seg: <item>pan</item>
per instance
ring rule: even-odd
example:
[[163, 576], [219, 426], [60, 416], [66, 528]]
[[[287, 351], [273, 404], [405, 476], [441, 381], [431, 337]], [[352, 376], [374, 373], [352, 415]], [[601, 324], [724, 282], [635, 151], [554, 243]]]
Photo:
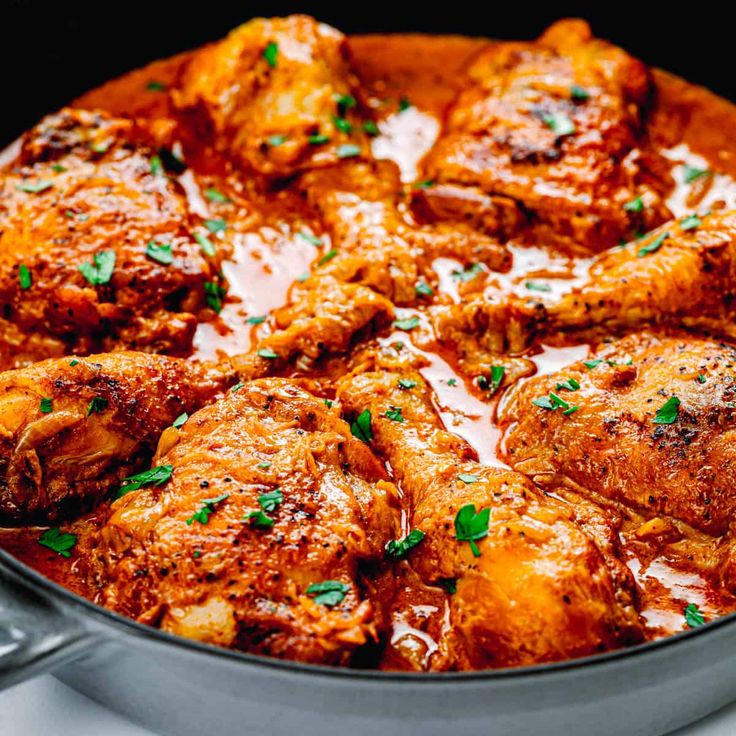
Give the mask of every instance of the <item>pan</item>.
[[[400, 732], [430, 736], [490, 734], [494, 736], [551, 736], [575, 734], [658, 736], [690, 723], [736, 699], [736, 673], [732, 654], [736, 649], [736, 613], [678, 635], [597, 656], [552, 664], [498, 671], [420, 675], [311, 666], [229, 651], [172, 636], [107, 611], [58, 586], [0, 549], [0, 689], [49, 672], [74, 689], [160, 734], [195, 736], [209, 731], [224, 736], [247, 733], [311, 736], [379, 736]], [[201, 24], [196, 20], [183, 21], [178, 47], [140, 44], [123, 52], [122, 40], [129, 29], [127, 15], [109, 41], [110, 54], [82, 73], [79, 68], [80, 47], [73, 42], [88, 36], [91, 19], [82, 12], [67, 12], [45, 5], [39, 33], [73, 34], [65, 62], [47, 72], [64, 83], [47, 85], [49, 96], [35, 95], [33, 103], [4, 116], [0, 142], [6, 143], [36, 118], [104, 79], [155, 57], [220, 36], [230, 26], [247, 19], [241, 9], [216, 12]], [[521, 34], [518, 24], [528, 19], [520, 12], [483, 35], [534, 36], [552, 18], [541, 15]], [[347, 30], [392, 30], [384, 20], [365, 29], [354, 16], [336, 18], [334, 12], [301, 8]], [[605, 21], [593, 20], [596, 31], [646, 57], [647, 61], [667, 65], [667, 57], [641, 54], [637, 38], [606, 32]], [[431, 30], [442, 20], [431, 10], [421, 22], [396, 15], [396, 30]], [[19, 3], [5, 26], [6, 33], [29, 22], [39, 3]], [[728, 94], [728, 83], [671, 65], [676, 71]], [[27, 79], [39, 76], [48, 59], [41, 53], [27, 68]], [[464, 16], [459, 25], [446, 30], [480, 32], [474, 17]], [[268, 9], [248, 8], [251, 12], [284, 13], [296, 8], [272, 6]], [[712, 55], [718, 43], [698, 40]], [[155, 9], [146, 16], [160, 22]]]

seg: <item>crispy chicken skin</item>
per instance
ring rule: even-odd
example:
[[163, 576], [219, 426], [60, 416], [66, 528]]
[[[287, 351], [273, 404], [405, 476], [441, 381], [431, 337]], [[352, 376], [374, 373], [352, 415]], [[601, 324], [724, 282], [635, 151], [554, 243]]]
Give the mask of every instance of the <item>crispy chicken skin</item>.
[[0, 514], [5, 520], [24, 521], [41, 518], [54, 519], [97, 503], [117, 482], [149, 461], [162, 431], [184, 412], [192, 412], [214, 396], [222, 385], [222, 377], [216, 372], [179, 359], [129, 352], [121, 352], [78, 358], [50, 359], [22, 369], [0, 373]]
[[547, 332], [596, 330], [610, 333], [636, 329], [657, 324], [702, 328], [732, 337], [736, 335], [733, 325], [733, 316], [736, 309], [736, 211], [705, 215], [696, 227], [687, 229], [693, 218], [671, 221], [657, 230], [623, 248], [615, 248], [600, 255], [593, 263], [587, 283], [575, 289], [542, 313], [537, 310], [537, 317]]
[[197, 52], [185, 72], [179, 89], [174, 91], [174, 99], [180, 108], [204, 119], [217, 146], [222, 147], [244, 166], [266, 176], [285, 177], [301, 169], [335, 162], [344, 150], [341, 146], [350, 145], [367, 146], [356, 114], [355, 81], [349, 68], [344, 34], [307, 16], [295, 15], [286, 18], [255, 19], [234, 30], [224, 39]]
[[[732, 380], [736, 358], [735, 347], [692, 337], [655, 337], [644, 332], [603, 347], [589, 359], [592, 369], [580, 361], [561, 371], [529, 380], [515, 392], [499, 418], [507, 430], [505, 446], [511, 466], [547, 486], [565, 481], [576, 488], [613, 499], [652, 517], [666, 514], [710, 534], [719, 535], [727, 532], [736, 508], [733, 480], [736, 466], [736, 385]], [[563, 407], [551, 410], [531, 404], [552, 391], [577, 410], [565, 416]], [[673, 396], [681, 403], [669, 423], [658, 423], [657, 415]], [[560, 384], [573, 378], [581, 387], [572, 392]]]
[[[351, 436], [349, 427], [325, 403], [279, 378], [248, 383], [191, 417], [181, 429], [175, 445], [155, 458], [156, 465], [173, 465], [173, 475], [166, 485], [132, 491], [116, 502], [99, 538], [101, 597], [105, 605], [173, 633], [257, 653], [315, 663], [348, 664], [354, 651], [377, 637], [377, 608], [361, 589], [360, 562], [381, 558], [384, 544], [395, 535], [394, 489], [381, 465], [363, 444]], [[333, 580], [343, 585], [343, 599], [323, 605], [308, 586]], [[258, 498], [278, 490], [283, 500], [264, 512], [274, 524], [267, 526], [247, 515], [264, 509]], [[212, 498], [212, 511], [203, 522], [191, 517]]]
[[[434, 193], [431, 187], [418, 193], [419, 210], [430, 217], [456, 215], [454, 219], [488, 220], [495, 232], [516, 221], [508, 218], [509, 197], [534, 219], [585, 246], [598, 249], [609, 246], [636, 230], [647, 230], [669, 216], [659, 193], [649, 184], [639, 155], [641, 117], [652, 85], [646, 67], [620, 49], [595, 38], [584, 21], [566, 20], [553, 25], [535, 42], [498, 43], [479, 53], [468, 69], [469, 86], [458, 97], [447, 113], [443, 134], [425, 161], [424, 176], [442, 185]], [[640, 214], [627, 212], [622, 205], [640, 195], [647, 204]]]
[[[68, 109], [45, 119], [25, 137], [18, 162], [0, 175], [0, 366], [12, 367], [42, 358], [126, 347], [147, 351], [185, 353], [190, 349], [199, 310], [205, 306], [205, 283], [217, 281], [217, 265], [204, 258], [193, 236], [185, 199], [163, 171], [152, 171], [152, 149], [135, 142], [135, 123], [94, 112]], [[166, 265], [146, 255], [149, 242], [171, 246], [174, 261]], [[95, 273], [96, 257], [113, 269]], [[80, 267], [90, 270], [92, 281], [84, 275]]]
[[[455, 435], [444, 431], [434, 408], [430, 389], [418, 373], [386, 371], [360, 374], [342, 381], [337, 394], [347, 410], [356, 413], [369, 409], [375, 449], [385, 455], [402, 487], [412, 527], [422, 530], [426, 537], [410, 556], [411, 563], [425, 583], [438, 584], [447, 579], [456, 579], [456, 592], [449, 597], [451, 635], [455, 642], [450, 660], [439, 656], [438, 667], [460, 669], [512, 666], [585, 655], [637, 639], [641, 633], [632, 598], [633, 584], [629, 572], [618, 559], [607, 557], [575, 523], [572, 509], [545, 495], [521, 474], [478, 464], [470, 447]], [[458, 511], [467, 504], [491, 511], [487, 536], [477, 541], [479, 556], [475, 556], [468, 541], [459, 541], [453, 528]], [[416, 384], [409, 389], [399, 386], [399, 379]], [[399, 410], [402, 422], [386, 415]]]

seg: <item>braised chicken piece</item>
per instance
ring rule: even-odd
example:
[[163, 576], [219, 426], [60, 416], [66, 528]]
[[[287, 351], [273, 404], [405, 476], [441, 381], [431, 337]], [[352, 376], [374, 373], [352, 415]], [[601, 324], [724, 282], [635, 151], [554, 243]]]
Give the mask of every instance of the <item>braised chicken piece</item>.
[[179, 417], [195, 410], [214, 397], [223, 386], [224, 378], [217, 372], [183, 360], [132, 352], [121, 352], [78, 358], [49, 359], [21, 369], [0, 373], [0, 516], [7, 520], [28, 522], [33, 519], [55, 519], [92, 506], [123, 478], [149, 462], [162, 431]]
[[344, 34], [307, 16], [294, 15], [286, 18], [255, 19], [234, 30], [224, 39], [197, 52], [185, 70], [179, 89], [174, 91], [174, 99], [181, 109], [206, 122], [207, 131], [217, 147], [226, 151], [242, 165], [268, 176], [286, 177], [303, 168], [333, 163], [341, 158], [352, 156], [367, 148], [354, 96], [357, 81], [350, 72]]
[[106, 606], [172, 633], [256, 653], [315, 663], [347, 664], [356, 650], [377, 638], [377, 608], [361, 584], [361, 563], [381, 558], [384, 545], [395, 535], [394, 486], [386, 480], [384, 469], [363, 444], [351, 436], [349, 426], [321, 401], [282, 379], [264, 379], [233, 389], [226, 398], [192, 415], [173, 440], [170, 436], [153, 463], [172, 471], [169, 482], [132, 491], [114, 503], [99, 540], [101, 599]]
[[[430, 187], [419, 192], [419, 211], [430, 217], [456, 215], [451, 219], [469, 219], [477, 224], [486, 221], [492, 231], [508, 232], [507, 225], [516, 225], [516, 219], [508, 216], [509, 200], [557, 235], [567, 237], [586, 247], [598, 249], [612, 245], [635, 231], [649, 229], [669, 216], [661, 198], [663, 182], [652, 183], [639, 149], [643, 111], [652, 88], [647, 67], [618, 48], [593, 37], [587, 23], [571, 19], [554, 24], [535, 42], [512, 42], [495, 44], [480, 52], [468, 68], [469, 84], [449, 109], [442, 135], [424, 163], [424, 177], [441, 185], [435, 191]], [[636, 212], [624, 205], [640, 196], [645, 205]]]
[[671, 222], [622, 248], [615, 248], [599, 256], [592, 265], [588, 281], [536, 315], [544, 331], [589, 331], [600, 334], [636, 329], [656, 324], [684, 325], [734, 337], [733, 319], [736, 308], [736, 210], [699, 217], [693, 215]]
[[412, 529], [420, 529], [425, 538], [410, 551], [410, 563], [425, 583], [439, 585], [450, 579], [455, 591], [449, 598], [449, 624], [453, 646], [437, 663], [442, 668], [465, 669], [519, 665], [585, 655], [638, 639], [642, 634], [633, 605], [633, 582], [627, 569], [618, 559], [608, 556], [576, 525], [574, 509], [545, 495], [520, 473], [481, 465], [475, 460], [473, 450], [463, 440], [444, 430], [434, 408], [432, 394], [419, 373], [386, 371], [360, 374], [342, 381], [337, 392], [347, 411], [362, 417], [372, 446], [386, 457], [402, 487]]
[[144, 144], [136, 143], [136, 125], [130, 121], [111, 118], [102, 113], [68, 109], [45, 119], [25, 137], [18, 160], [0, 176], [0, 367], [13, 367], [44, 358], [125, 347], [154, 352], [186, 353], [190, 349], [199, 311], [205, 307], [207, 289], [216, 286], [218, 265], [199, 251], [183, 195], [166, 175], [159, 158]]
[[733, 380], [736, 347], [693, 337], [657, 337], [644, 332], [602, 347], [590, 358], [557, 372], [529, 380], [516, 390], [500, 416], [501, 425], [507, 428], [505, 446], [511, 466], [548, 488], [562, 482], [619, 501], [651, 517], [664, 515], [678, 519], [711, 535], [722, 535], [729, 529], [736, 507], [733, 479], [736, 465], [736, 384]]

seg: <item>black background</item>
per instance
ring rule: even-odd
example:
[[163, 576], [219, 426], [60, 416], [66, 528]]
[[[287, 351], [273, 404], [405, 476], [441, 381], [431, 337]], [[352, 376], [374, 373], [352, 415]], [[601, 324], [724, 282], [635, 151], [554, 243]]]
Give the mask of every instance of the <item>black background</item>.
[[347, 32], [423, 31], [509, 38], [532, 38], [557, 18], [574, 15], [588, 18], [597, 34], [620, 44], [647, 62], [668, 69], [736, 101], [736, 35], [722, 3], [720, 13], [712, 3], [671, 4], [659, 7], [651, 3], [548, 3], [538, 8], [521, 2], [451, 3], [382, 3], [369, 0], [346, 0], [340, 3], [232, 2], [224, 0], [184, 0], [177, 3], [134, 0], [111, 2], [24, 0], [0, 0], [0, 73], [4, 89], [0, 101], [0, 143], [9, 141], [38, 119], [89, 88], [137, 66], [217, 38], [254, 15], [278, 15], [305, 11]]

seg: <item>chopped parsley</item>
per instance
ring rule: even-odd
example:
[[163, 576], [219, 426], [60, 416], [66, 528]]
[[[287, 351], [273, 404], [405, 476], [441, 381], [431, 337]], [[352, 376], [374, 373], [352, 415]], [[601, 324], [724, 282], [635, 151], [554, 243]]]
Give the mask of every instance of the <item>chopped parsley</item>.
[[454, 522], [455, 526], [456, 538], [459, 541], [468, 541], [474, 556], [478, 558], [481, 554], [476, 542], [488, 535], [489, 531], [488, 527], [490, 515], [490, 508], [485, 508], [476, 513], [476, 509], [475, 504], [469, 504], [462, 507], [458, 512]]
[[77, 536], [70, 533], [63, 532], [58, 528], [53, 528], [44, 531], [38, 539], [38, 543], [43, 546], [47, 547], [65, 558], [71, 558], [71, 551], [77, 543]]
[[696, 214], [692, 214], [684, 218], [679, 221], [680, 229], [685, 231], [697, 229], [702, 223], [702, 221]]
[[93, 397], [88, 406], [86, 417], [87, 415], [88, 417], [94, 413], [101, 413], [107, 408], [108, 404], [108, 400], [102, 397]]
[[642, 247], [637, 253], [637, 257], [641, 258], [649, 254], [656, 252], [662, 245], [669, 236], [669, 232], [662, 233], [653, 240]]
[[430, 188], [435, 184], [434, 180], [424, 180], [422, 181], [416, 182], [412, 184], [412, 189], [416, 190], [420, 190]]
[[412, 103], [411, 103], [406, 96], [402, 96], [399, 101], [399, 112], [403, 112], [412, 107]]
[[214, 203], [229, 203], [231, 200], [225, 195], [220, 192], [216, 189], [212, 188], [207, 188], [204, 193], [208, 200]]
[[451, 387], [453, 387], [457, 386], [457, 382], [458, 383], [456, 378], [451, 378], [447, 380], [447, 385]]
[[[173, 472], [173, 466], [169, 464], [157, 466], [150, 469], [128, 477], [124, 478], [116, 496], [117, 499], [132, 491], [140, 489], [141, 487], [150, 485], [159, 486], [169, 481]], [[183, 413], [184, 418], [179, 425], [175, 424], [181, 417], [176, 420], [173, 426], [181, 426], [186, 421], [187, 415]]]
[[30, 271], [25, 264], [20, 264], [18, 273], [20, 289], [25, 290], [31, 287], [32, 283], [32, 279]]
[[163, 172], [163, 166], [162, 161], [160, 155], [155, 154], [151, 157], [150, 164], [150, 171], [151, 175], [156, 176], [160, 176]]
[[149, 91], [165, 91], [167, 88], [165, 84], [159, 81], [155, 80], [150, 80], [145, 87]]
[[698, 374], [697, 377], [697, 381], [701, 384], [707, 383], [706, 382], [706, 377], [702, 374]]
[[324, 241], [320, 238], [310, 233], [302, 231], [298, 233], [297, 232], [297, 236], [316, 247], [320, 247], [324, 245]]
[[278, 44], [272, 41], [266, 45], [266, 46], [262, 54], [263, 57], [267, 63], [271, 68], [275, 68], [277, 65], [277, 60], [279, 49]]
[[708, 175], [710, 172], [708, 169], [704, 169], [688, 165], [683, 165], [683, 176], [684, 182], [689, 184], [704, 176]]
[[112, 250], [104, 250], [94, 254], [92, 263], [83, 263], [78, 268], [89, 284], [94, 286], [107, 284], [110, 280], [114, 269], [116, 258], [116, 253]]
[[689, 603], [684, 610], [685, 622], [689, 628], [696, 628], [705, 624], [705, 619], [703, 614], [695, 603]]
[[150, 240], [146, 247], [146, 255], [150, 258], [164, 265], [169, 265], [173, 263], [173, 257], [172, 246], [168, 244], [160, 244]]
[[273, 135], [267, 138], [267, 141], [270, 147], [277, 147], [281, 145], [286, 142], [288, 136], [281, 134], [277, 135]]
[[72, 367], [73, 367], [79, 364], [81, 362], [77, 359], [73, 359], [69, 362], [69, 366]]
[[376, 123], [372, 120], [368, 120], [363, 122], [362, 127], [365, 133], [370, 136], [374, 137], [380, 135], [380, 131]]
[[389, 409], [385, 412], [384, 416], [389, 419], [396, 422], [401, 423], [405, 422], [405, 418], [403, 416], [401, 407], [391, 405]]
[[420, 543], [425, 537], [424, 532], [419, 529], [412, 529], [403, 539], [397, 540], [391, 540], [387, 543], [385, 548], [386, 556], [391, 558], [398, 559], [404, 557], [409, 551]]
[[575, 406], [571, 405], [554, 392], [548, 392], [550, 393], [546, 396], [539, 397], [532, 400], [532, 404], [549, 411], [555, 411], [559, 408], [563, 409], [563, 415], [567, 416], [579, 410], [579, 406]]
[[500, 366], [495, 365], [491, 367], [491, 387], [494, 392], [499, 388], [502, 382], [505, 372], [505, 366]]
[[56, 173], [63, 173], [67, 171], [67, 168], [60, 164], [56, 163], [51, 166], [52, 170]]
[[580, 389], [580, 384], [575, 378], [571, 378], [557, 383], [555, 387], [556, 391], [565, 390], [572, 391], [576, 391]]
[[187, 166], [184, 160], [178, 155], [171, 150], [166, 148], [161, 148], [159, 151], [160, 158], [165, 168], [168, 169], [177, 174], [181, 174], [186, 170]]
[[525, 288], [529, 290], [543, 292], [551, 292], [552, 290], [549, 284], [531, 281], [525, 281]]
[[271, 466], [271, 462], [264, 461], [257, 464], [256, 467], [259, 469], [269, 469]]
[[250, 512], [244, 517], [243, 521], [250, 521], [258, 528], [269, 529], [273, 527], [275, 522], [275, 520], [260, 510]]
[[443, 588], [445, 592], [451, 595], [455, 594], [457, 591], [457, 578], [442, 578], [438, 580], [439, 586]]
[[638, 196], [633, 199], [627, 202], [623, 205], [623, 209], [628, 212], [636, 213], [640, 213], [644, 210], [644, 205], [643, 200], [641, 196]]
[[371, 411], [367, 409], [362, 411], [351, 424], [350, 427], [352, 435], [363, 442], [367, 443], [373, 439], [372, 427], [371, 426]]
[[468, 282], [476, 278], [477, 275], [483, 271], [481, 264], [475, 263], [462, 271], [453, 270], [452, 277], [461, 282]]
[[181, 428], [185, 423], [188, 420], [189, 416], [187, 412], [182, 412], [173, 422], [171, 427], [177, 428]]
[[266, 321], [267, 315], [255, 315], [247, 318], [245, 323], [252, 325], [257, 325], [261, 324]]
[[40, 409], [41, 413], [47, 414], [53, 412], [53, 405], [52, 398], [45, 397], [40, 400]]
[[330, 261], [338, 255], [338, 250], [333, 248], [320, 258], [318, 262], [318, 266], [324, 265]]
[[334, 126], [341, 132], [349, 135], [352, 131], [352, 124], [346, 119], [342, 117], [337, 116], [333, 116], [332, 118]]
[[409, 390], [417, 386], [417, 382], [415, 380], [403, 378], [398, 378], [398, 387], [404, 390]]
[[415, 295], [425, 297], [430, 297], [434, 295], [434, 291], [430, 285], [425, 282], [418, 282], [415, 286]]
[[217, 313], [221, 312], [223, 304], [222, 300], [225, 294], [225, 290], [222, 286], [215, 282], [205, 282], [204, 286], [206, 301], [209, 307], [213, 309]]
[[337, 148], [336, 152], [337, 158], [347, 158], [359, 156], [361, 152], [359, 146], [354, 144], [343, 144]]
[[243, 388], [245, 384], [242, 382], [238, 382], [230, 388], [230, 393], [234, 393], [238, 392], [241, 388]]
[[419, 326], [420, 322], [419, 317], [415, 315], [411, 317], [403, 319], [393, 320], [392, 326], [397, 329], [405, 331], [409, 331]]
[[209, 257], [214, 257], [216, 254], [216, 250], [215, 246], [209, 238], [205, 235], [196, 231], [193, 235], [194, 238], [200, 246], [201, 249], [204, 254]]
[[572, 120], [565, 114], [561, 112], [555, 112], [542, 115], [542, 121], [558, 138], [574, 134], [576, 129]]
[[603, 360], [601, 359], [593, 359], [589, 360], [583, 361], [583, 363], [586, 367], [587, 368], [591, 370], [595, 368], [603, 362]]
[[24, 181], [16, 185], [16, 189], [28, 193], [38, 193], [49, 189], [54, 186], [54, 182], [47, 180], [40, 180], [34, 183], [28, 181]]
[[357, 103], [356, 98], [349, 94], [343, 94], [335, 93], [333, 96], [333, 100], [335, 101], [339, 109], [346, 110], [355, 107]]
[[257, 355], [262, 358], [270, 360], [276, 359], [280, 356], [272, 350], [268, 348], [261, 348], [257, 350]]
[[186, 520], [186, 524], [189, 525], [196, 521], [203, 525], [209, 524], [208, 523], [210, 515], [216, 511], [215, 507], [229, 497], [229, 493], [226, 493], [219, 496], [201, 501], [202, 506], [190, 517]]
[[212, 233], [215, 234], [226, 230], [228, 226], [226, 220], [219, 218], [213, 219], [205, 219], [203, 222], [204, 226]]
[[471, 484], [476, 483], [479, 479], [477, 475], [469, 473], [461, 473], [457, 475], [458, 480], [459, 480], [466, 484]]
[[587, 101], [590, 97], [590, 93], [584, 88], [575, 84], [570, 86], [570, 95], [571, 99], [577, 102]]
[[679, 408], [681, 404], [680, 399], [673, 395], [660, 408], [657, 412], [652, 422], [656, 424], [672, 424], [678, 419]]
[[313, 134], [309, 135], [307, 139], [309, 144], [314, 145], [322, 145], [327, 143], [331, 140], [330, 137], [324, 134]]
[[326, 607], [333, 607], [341, 603], [350, 589], [350, 586], [338, 581], [328, 580], [318, 583], [313, 583], [308, 586], [306, 593], [308, 596], [313, 597], [315, 602]]
[[[265, 493], [258, 496], [258, 503], [264, 511], [271, 513], [282, 503], [284, 499], [283, 494], [280, 489], [277, 488], [270, 492]], [[270, 467], [270, 462], [265, 464]]]

